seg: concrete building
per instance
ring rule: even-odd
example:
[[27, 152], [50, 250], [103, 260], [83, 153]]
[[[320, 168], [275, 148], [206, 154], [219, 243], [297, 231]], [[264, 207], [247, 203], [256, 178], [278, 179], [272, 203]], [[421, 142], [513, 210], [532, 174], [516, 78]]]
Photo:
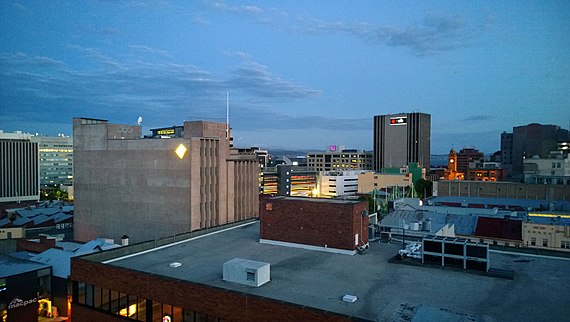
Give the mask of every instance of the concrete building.
[[338, 196], [349, 195], [353, 195], [358, 192], [359, 182], [359, 176], [366, 173], [372, 173], [371, 170], [362, 170], [358, 171], [329, 171], [319, 172], [318, 181], [318, 196], [325, 198], [334, 198]]
[[504, 170], [501, 166], [499, 162], [488, 162], [485, 161], [481, 162], [470, 162], [469, 167], [465, 175], [465, 180], [480, 181], [502, 181], [504, 177]]
[[419, 163], [421, 167], [430, 169], [431, 125], [431, 114], [413, 112], [415, 113], [406, 113], [374, 116], [374, 128], [373, 147], [374, 151], [373, 166], [373, 171], [380, 172], [381, 168], [398, 167], [402, 167], [411, 162]]
[[258, 163], [254, 154], [241, 154], [236, 150], [230, 148], [226, 124], [201, 121], [185, 122], [180, 136], [141, 138], [141, 126], [111, 124], [104, 120], [76, 118], [74, 122], [74, 140], [75, 208], [74, 231], [76, 240], [85, 241], [101, 237], [117, 239], [127, 234], [133, 242], [137, 242], [258, 217]]
[[513, 127], [513, 133], [508, 133], [504, 132], [501, 136], [501, 149], [503, 166], [509, 170], [509, 177], [514, 181], [522, 181], [524, 168], [523, 160], [535, 156], [542, 158], [547, 158], [550, 152], [557, 150], [559, 142], [567, 142], [569, 138], [569, 134], [568, 130], [562, 129], [558, 126], [552, 125], [543, 125], [535, 123], [523, 126]]
[[570, 190], [567, 186], [561, 185], [532, 184], [509, 182], [479, 181], [459, 181], [441, 180], [433, 183], [433, 196], [462, 196], [473, 197], [496, 198], [533, 199], [541, 200], [562, 201], [570, 201]]
[[309, 152], [307, 155], [307, 166], [311, 169], [317, 171], [333, 171], [356, 170], [371, 170], [372, 168], [373, 151], [369, 151], [350, 149], [345, 149], [345, 147], [341, 145], [330, 145], [325, 152]]
[[540, 184], [570, 185], [570, 154], [565, 154], [561, 151], [552, 151], [547, 158], [540, 158], [536, 156], [524, 160], [524, 183]]
[[35, 200], [40, 200], [39, 172], [40, 168], [39, 163], [38, 143], [30, 141], [31, 136], [22, 132], [8, 133], [0, 132], [0, 170], [0, 203], [5, 202], [17, 202]]
[[358, 175], [358, 193], [368, 193], [376, 189], [379, 190], [386, 189], [390, 187], [412, 187], [412, 179], [410, 174], [385, 174], [369, 172]]
[[55, 187], [59, 188], [62, 185], [67, 186], [71, 186], [73, 181], [73, 138], [61, 135], [56, 137], [46, 136], [37, 136], [31, 136], [30, 140], [37, 143], [39, 148], [40, 166], [40, 184], [42, 188]]
[[[212, 234], [194, 233], [179, 237], [176, 242], [161, 240], [124, 247], [95, 254], [72, 258], [71, 279], [73, 285], [72, 318], [81, 321], [205, 321], [481, 321], [564, 321], [570, 314], [570, 306], [553, 304], [553, 299], [563, 299], [570, 284], [570, 261], [530, 257], [531, 263], [513, 260], [527, 258], [493, 252], [489, 252], [492, 268], [513, 270], [514, 279], [493, 278], [482, 274], [471, 274], [451, 269], [399, 264], [391, 260], [401, 247], [401, 243], [371, 243], [366, 254], [351, 256], [342, 254], [259, 243], [260, 227], [257, 221], [249, 224], [218, 231]], [[223, 280], [223, 265], [236, 258], [270, 264], [270, 281], [258, 287]]]

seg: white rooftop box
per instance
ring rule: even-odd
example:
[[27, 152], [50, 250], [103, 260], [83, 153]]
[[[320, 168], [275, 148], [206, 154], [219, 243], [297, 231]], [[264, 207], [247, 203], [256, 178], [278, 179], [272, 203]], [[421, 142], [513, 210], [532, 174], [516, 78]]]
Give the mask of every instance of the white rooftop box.
[[268, 263], [261, 262], [237, 258], [235, 258], [223, 264], [223, 280], [252, 286], [258, 287], [269, 281], [270, 281], [270, 264]]

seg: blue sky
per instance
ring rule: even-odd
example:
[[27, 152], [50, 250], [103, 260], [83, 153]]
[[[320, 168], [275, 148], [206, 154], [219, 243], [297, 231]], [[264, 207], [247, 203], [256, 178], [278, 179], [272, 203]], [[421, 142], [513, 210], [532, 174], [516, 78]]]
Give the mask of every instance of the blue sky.
[[184, 120], [198, 118], [225, 120], [226, 92], [230, 91], [230, 119], [236, 145], [275, 148], [323, 149], [330, 144], [342, 144], [350, 148], [371, 149], [373, 115], [418, 111], [432, 114], [432, 153], [447, 153], [451, 147], [473, 146], [489, 154], [499, 149], [501, 132], [530, 123], [555, 124], [568, 129], [570, 118], [570, 2], [565, 1], [151, 1], [0, 1], [0, 129], [9, 132], [17, 130], [52, 135], [59, 133], [71, 134], [71, 117], [89, 117], [107, 119], [111, 122], [133, 124], [142, 115], [144, 129], [181, 124]]

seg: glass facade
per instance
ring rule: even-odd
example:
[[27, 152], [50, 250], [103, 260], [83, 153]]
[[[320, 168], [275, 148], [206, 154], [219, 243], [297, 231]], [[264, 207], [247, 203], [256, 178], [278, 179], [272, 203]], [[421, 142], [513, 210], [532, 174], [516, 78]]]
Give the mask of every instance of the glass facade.
[[113, 315], [119, 315], [133, 321], [162, 322], [223, 322], [226, 320], [213, 316], [150, 299], [143, 298], [137, 296], [84, 283], [73, 281], [73, 303], [82, 305]]

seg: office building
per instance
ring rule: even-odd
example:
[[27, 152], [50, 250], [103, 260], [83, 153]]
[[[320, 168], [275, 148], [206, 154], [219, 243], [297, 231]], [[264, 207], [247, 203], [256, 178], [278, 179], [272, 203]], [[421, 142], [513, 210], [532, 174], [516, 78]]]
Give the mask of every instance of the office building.
[[549, 153], [558, 149], [563, 143], [568, 141], [569, 135], [568, 130], [562, 129], [558, 126], [552, 125], [543, 125], [534, 123], [523, 126], [513, 127], [513, 133], [507, 133], [505, 132], [501, 134], [501, 150], [503, 167], [507, 169], [510, 180], [517, 181], [522, 181], [524, 178], [524, 160], [536, 156], [540, 158], [548, 158]]
[[[71, 258], [71, 279], [73, 287], [72, 318], [81, 321], [312, 321], [481, 321], [564, 321], [570, 314], [570, 308], [565, 305], [553, 305], [554, 299], [563, 299], [570, 284], [570, 261], [556, 260], [534, 257], [531, 264], [513, 262], [513, 255], [494, 252], [488, 253], [492, 268], [511, 270], [515, 278], [511, 280], [487, 276], [485, 272], [474, 274], [466, 273], [461, 270], [441, 268], [441, 264], [433, 266], [406, 265], [390, 262], [401, 247], [402, 243], [371, 243], [363, 256], [322, 251], [327, 241], [314, 237], [319, 246], [300, 248], [260, 243], [260, 223], [254, 222], [208, 234], [204, 233], [178, 237], [175, 242], [160, 241], [160, 246], [154, 241], [107, 251], [96, 254]], [[224, 280], [224, 265], [235, 262], [236, 257], [243, 265], [235, 270], [241, 282]], [[327, 228], [329, 221], [324, 214], [315, 228]], [[266, 276], [263, 269], [268, 266], [269, 280], [257, 287], [259, 279]], [[350, 233], [350, 227], [342, 225], [341, 232]], [[529, 296], [529, 294], [544, 294], [547, 289], [549, 296]], [[304, 224], [296, 229], [303, 230], [311, 228]], [[446, 266], [454, 262], [446, 259]]]
[[325, 152], [309, 152], [307, 155], [307, 166], [311, 169], [317, 171], [333, 171], [356, 170], [372, 170], [372, 165], [373, 154], [371, 151], [367, 151], [351, 149], [345, 149], [344, 146], [338, 145], [330, 145]]
[[111, 238], [117, 240], [125, 235], [129, 236], [132, 243], [258, 217], [258, 162], [255, 154], [246, 153], [230, 148], [227, 125], [222, 123], [199, 121], [185, 122], [178, 135], [175, 127], [156, 129], [157, 135], [141, 139], [141, 125], [110, 124], [106, 120], [75, 118], [74, 123], [74, 174], [75, 206], [74, 231], [76, 240], [85, 241], [101, 237]]
[[427, 114], [414, 112], [415, 113], [406, 113], [386, 115], [379, 115], [374, 117], [374, 131], [373, 144], [374, 152], [373, 167], [374, 171], [379, 172], [383, 168], [402, 167], [411, 162], [419, 163], [421, 167], [430, 169], [431, 115]]
[[358, 191], [360, 175], [373, 172], [370, 170], [360, 170], [358, 171], [327, 171], [319, 172], [318, 181], [318, 196], [324, 198], [334, 198], [340, 196], [355, 195]]
[[38, 201], [40, 197], [39, 174], [39, 160], [38, 143], [30, 141], [31, 136], [20, 131], [13, 133], [6, 133], [0, 131], [0, 169], [0, 202]]
[[40, 184], [42, 188], [58, 188], [62, 185], [67, 186], [71, 186], [73, 181], [73, 138], [62, 135], [55, 137], [35, 135], [29, 139], [33, 142], [37, 142], [39, 148], [40, 164]]

